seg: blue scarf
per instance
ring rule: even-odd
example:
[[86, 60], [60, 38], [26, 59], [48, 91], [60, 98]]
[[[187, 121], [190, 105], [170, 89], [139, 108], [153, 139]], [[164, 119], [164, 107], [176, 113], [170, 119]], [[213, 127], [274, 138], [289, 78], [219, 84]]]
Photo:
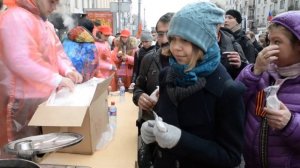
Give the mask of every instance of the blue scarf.
[[220, 51], [219, 47], [217, 43], [214, 44], [214, 45], [209, 48], [208, 48], [207, 52], [204, 56], [204, 59], [198, 62], [195, 67], [191, 70], [187, 72], [184, 71], [188, 68], [188, 65], [184, 64], [185, 65], [179, 64], [178, 64], [176, 60], [172, 55], [169, 60], [171, 68], [177, 73], [176, 84], [178, 86], [182, 87], [186, 87], [195, 84], [198, 80], [199, 77], [204, 77], [209, 75], [216, 69], [220, 62]]

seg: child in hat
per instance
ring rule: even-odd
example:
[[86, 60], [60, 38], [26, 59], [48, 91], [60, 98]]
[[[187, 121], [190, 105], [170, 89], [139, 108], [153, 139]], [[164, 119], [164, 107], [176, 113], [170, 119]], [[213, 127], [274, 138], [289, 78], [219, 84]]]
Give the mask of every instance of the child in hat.
[[246, 85], [248, 89], [245, 96], [246, 108], [246, 126], [245, 139], [246, 139], [244, 155], [246, 166], [250, 168], [265, 167], [300, 167], [300, 104], [299, 100], [300, 92], [300, 11], [291, 11], [277, 15], [271, 22], [268, 28], [270, 44], [259, 53], [257, 58], [255, 64], [247, 66], [240, 74], [237, 79], [241, 81]]
[[160, 87], [158, 105], [158, 117], [154, 120], [148, 120], [142, 125], [141, 132], [142, 139], [146, 143], [157, 142], [157, 149], [155, 154], [154, 167], [185, 167], [189, 168], [198, 167], [232, 167], [236, 166], [240, 163], [243, 140], [244, 110], [242, 94], [245, 89], [243, 85], [232, 80], [232, 79], [220, 62], [220, 51], [217, 41], [217, 29], [224, 21], [224, 11], [212, 3], [206, 2], [199, 2], [187, 5], [177, 12], [171, 20], [168, 32], [171, 53], [170, 66], [160, 73]]

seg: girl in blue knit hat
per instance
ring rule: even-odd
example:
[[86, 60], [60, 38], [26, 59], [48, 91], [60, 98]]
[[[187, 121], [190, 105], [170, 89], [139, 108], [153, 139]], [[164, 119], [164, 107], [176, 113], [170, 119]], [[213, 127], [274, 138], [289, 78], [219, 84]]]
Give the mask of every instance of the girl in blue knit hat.
[[224, 21], [224, 11], [209, 2], [200, 2], [187, 5], [175, 14], [170, 23], [168, 34], [172, 56], [170, 60], [170, 67], [163, 70], [160, 74], [160, 89], [157, 116], [155, 120], [149, 120], [142, 125], [141, 134], [142, 138], [145, 143], [157, 142], [154, 165], [155, 168], [176, 167], [184, 168], [207, 167], [211, 168], [216, 167], [234, 167], [240, 164], [243, 141], [244, 119], [244, 107], [242, 95], [245, 88], [241, 83], [234, 82], [226, 70], [220, 63], [220, 51], [217, 42], [217, 29]]
[[248, 88], [245, 96], [246, 110], [246, 126], [245, 139], [246, 139], [244, 156], [247, 168], [270, 168], [279, 167], [292, 168], [300, 167], [300, 103], [299, 99], [300, 95], [300, 11], [292, 11], [283, 13], [275, 17], [268, 28], [270, 45], [262, 50], [258, 55], [255, 64], [247, 66], [240, 74], [237, 79], [243, 82]]

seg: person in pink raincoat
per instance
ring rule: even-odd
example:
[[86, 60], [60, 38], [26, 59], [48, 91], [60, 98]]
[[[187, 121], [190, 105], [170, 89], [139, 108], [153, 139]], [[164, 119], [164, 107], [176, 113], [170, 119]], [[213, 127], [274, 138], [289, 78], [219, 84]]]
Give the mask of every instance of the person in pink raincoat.
[[97, 41], [96, 44], [97, 48], [99, 51], [99, 68], [98, 77], [108, 78], [116, 69], [116, 67], [114, 63], [111, 59], [111, 51], [110, 46], [108, 42], [108, 38], [112, 33], [112, 29], [108, 26], [99, 26], [97, 30], [98, 30], [98, 38], [102, 40], [103, 41]]
[[[99, 26], [97, 30], [98, 30], [98, 38], [102, 40], [103, 41], [99, 41], [95, 42], [96, 46], [98, 50], [99, 63], [97, 75], [95, 76], [103, 78], [107, 78], [111, 75], [117, 70], [116, 67], [115, 63], [112, 60], [111, 55], [111, 51], [110, 46], [108, 42], [108, 38], [112, 33], [112, 29], [108, 26]], [[116, 90], [115, 80], [114, 77], [111, 83], [112, 90]]]
[[118, 39], [119, 42], [112, 52], [112, 58], [115, 63], [117, 67], [116, 78], [121, 78], [127, 90], [130, 85], [132, 80], [133, 72], [134, 59], [134, 55], [137, 50], [137, 42], [136, 38], [130, 36], [131, 34], [129, 30], [125, 29], [123, 30], [122, 30], [119, 38]]
[[51, 23], [47, 21], [47, 16], [56, 9], [56, 5], [60, 2], [57, 0], [16, 0], [17, 6], [10, 8], [0, 15], [0, 149], [7, 143], [14, 140], [29, 136], [40, 134], [40, 129], [36, 127], [27, 127], [28, 123], [39, 104], [43, 102], [50, 96], [51, 92], [56, 90], [57, 88], [66, 87], [72, 90], [74, 87], [74, 83], [80, 83], [83, 77], [76, 71], [67, 57]]

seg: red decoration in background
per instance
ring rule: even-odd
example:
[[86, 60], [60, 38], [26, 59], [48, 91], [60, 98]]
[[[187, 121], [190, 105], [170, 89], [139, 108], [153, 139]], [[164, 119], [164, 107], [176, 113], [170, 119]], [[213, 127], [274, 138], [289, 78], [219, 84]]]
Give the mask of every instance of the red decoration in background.
[[138, 40], [141, 36], [142, 32], [142, 25], [143, 24], [139, 23], [138, 28], [137, 35], [136, 33], [136, 38], [138, 38]]
[[272, 17], [272, 12], [270, 10], [268, 16], [267, 20], [270, 21], [272, 20], [273, 16]]

